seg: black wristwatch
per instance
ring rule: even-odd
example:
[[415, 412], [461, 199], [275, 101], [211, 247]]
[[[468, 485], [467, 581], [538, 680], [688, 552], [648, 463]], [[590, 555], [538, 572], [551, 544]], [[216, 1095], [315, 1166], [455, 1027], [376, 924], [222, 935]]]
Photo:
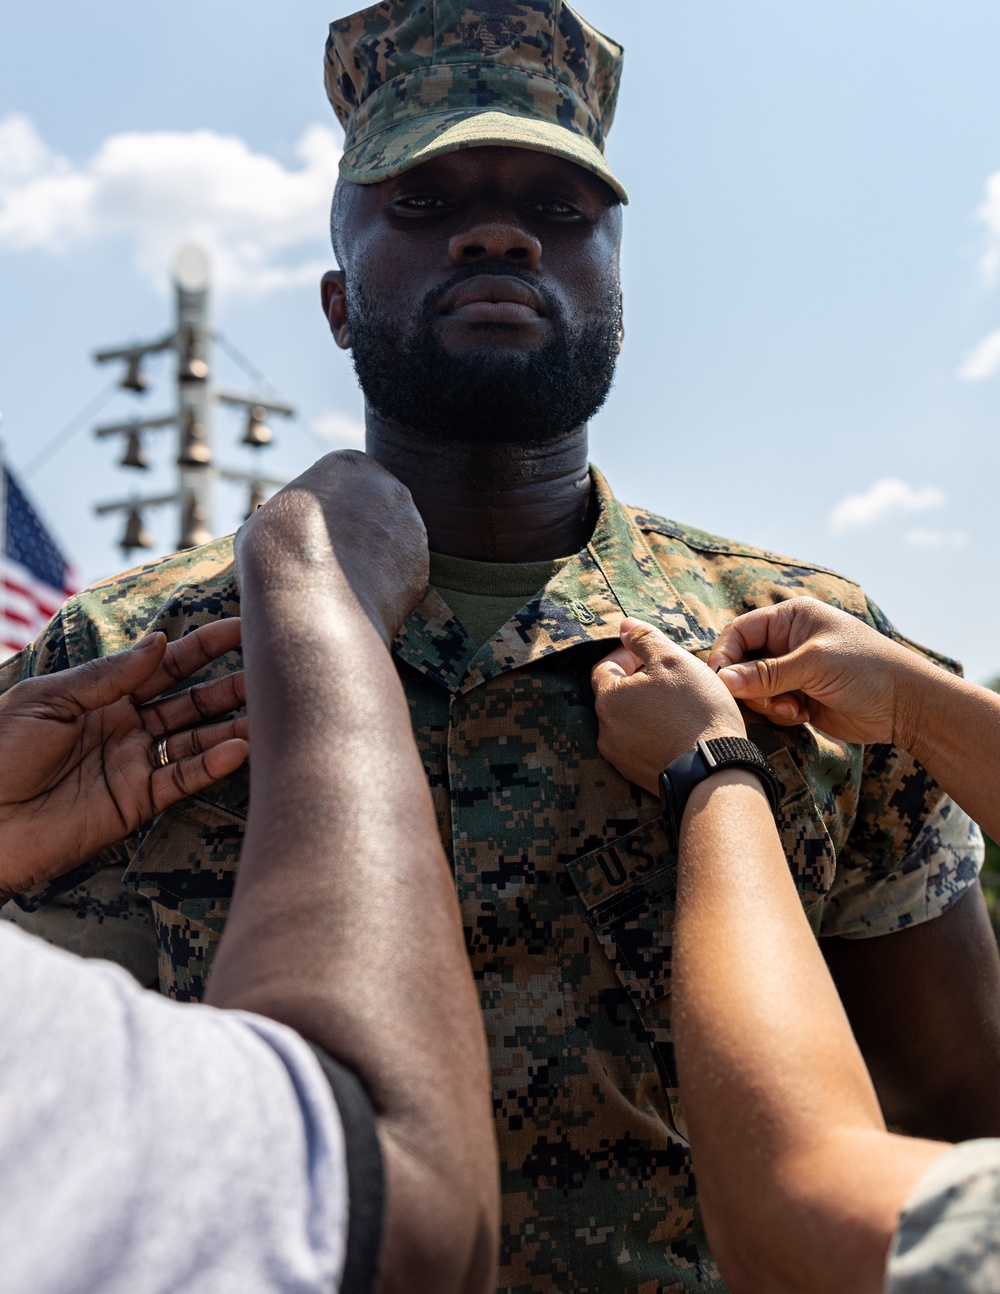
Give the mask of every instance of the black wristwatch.
[[677, 853], [681, 822], [685, 806], [692, 790], [713, 772], [729, 768], [742, 768], [760, 777], [772, 811], [776, 816], [785, 789], [764, 754], [753, 742], [742, 738], [722, 737], [696, 743], [695, 747], [675, 759], [659, 777], [662, 814], [672, 850]]

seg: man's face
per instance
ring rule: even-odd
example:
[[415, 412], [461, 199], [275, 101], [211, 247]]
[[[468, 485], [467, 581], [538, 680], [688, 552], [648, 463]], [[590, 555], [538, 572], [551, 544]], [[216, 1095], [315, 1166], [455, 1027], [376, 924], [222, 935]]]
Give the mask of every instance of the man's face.
[[436, 159], [377, 186], [349, 186], [341, 215], [346, 276], [327, 276], [323, 300], [339, 343], [352, 346], [359, 380], [370, 404], [385, 418], [440, 439], [528, 442], [555, 438], [586, 422], [606, 400], [622, 336], [619, 275], [620, 208], [609, 188], [580, 167], [544, 154], [519, 149], [477, 148]]

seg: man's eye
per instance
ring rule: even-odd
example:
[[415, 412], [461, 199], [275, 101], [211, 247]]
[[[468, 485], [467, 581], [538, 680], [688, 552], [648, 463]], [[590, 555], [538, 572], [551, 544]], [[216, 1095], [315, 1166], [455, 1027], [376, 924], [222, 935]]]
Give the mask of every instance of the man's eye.
[[568, 202], [552, 199], [536, 202], [533, 206], [533, 210], [541, 215], [563, 219], [580, 218], [579, 210]]
[[432, 195], [413, 195], [399, 199], [396, 205], [404, 210], [423, 211], [442, 209], [446, 205], [443, 199]]

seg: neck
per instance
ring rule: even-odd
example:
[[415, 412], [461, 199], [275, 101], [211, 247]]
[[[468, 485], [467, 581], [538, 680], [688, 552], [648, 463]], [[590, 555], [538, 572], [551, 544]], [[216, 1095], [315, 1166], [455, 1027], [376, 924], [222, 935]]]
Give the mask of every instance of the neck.
[[474, 560], [512, 563], [550, 560], [577, 552], [589, 540], [591, 488], [587, 462], [587, 434], [585, 425], [557, 440], [541, 445], [484, 445], [471, 442], [442, 442], [386, 422], [369, 408], [367, 420], [367, 452], [409, 489], [427, 530], [429, 546], [432, 552]]

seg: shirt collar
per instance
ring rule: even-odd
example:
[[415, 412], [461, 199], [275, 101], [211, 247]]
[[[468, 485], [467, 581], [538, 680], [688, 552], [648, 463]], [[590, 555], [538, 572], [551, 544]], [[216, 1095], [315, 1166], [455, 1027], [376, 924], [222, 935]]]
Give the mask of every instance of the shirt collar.
[[716, 635], [701, 623], [694, 608], [686, 602], [658, 565], [644, 537], [595, 467], [590, 469], [599, 515], [590, 542], [486, 643], [477, 647], [432, 586], [404, 625], [393, 646], [398, 658], [453, 692], [464, 693], [493, 678], [570, 647], [618, 639], [620, 622], [626, 615], [646, 620], [663, 630], [678, 645], [693, 652], [709, 650]]

